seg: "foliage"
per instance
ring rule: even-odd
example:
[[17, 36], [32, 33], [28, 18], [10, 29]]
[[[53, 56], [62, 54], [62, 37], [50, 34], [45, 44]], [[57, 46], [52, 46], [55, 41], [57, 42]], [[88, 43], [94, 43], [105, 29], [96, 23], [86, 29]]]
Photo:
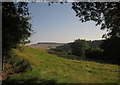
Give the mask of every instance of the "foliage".
[[85, 54], [86, 56], [86, 58], [95, 59], [100, 59], [104, 60], [103, 54], [103, 50], [99, 48], [94, 48], [90, 47], [92, 48], [87, 49]]
[[108, 31], [108, 32], [107, 36], [111, 37], [112, 36], [119, 36], [120, 38], [120, 25], [119, 27], [120, 23], [119, 21], [120, 19], [119, 15], [120, 13], [120, 2], [88, 2], [90, 3], [86, 2], [82, 3], [83, 2], [76, 2], [72, 3], [72, 9], [76, 12], [76, 16], [78, 16], [79, 17], [81, 22], [91, 21], [90, 20], [97, 22], [96, 23], [96, 25], [101, 25], [101, 29], [107, 29]]
[[65, 44], [57, 47], [56, 48], [52, 48], [49, 52], [49, 53], [54, 54], [61, 57], [74, 60], [78, 60], [88, 58], [96, 59], [100, 59], [100, 57], [103, 61], [104, 60], [103, 57], [104, 59], [103, 55], [103, 51], [104, 50], [100, 49], [100, 46], [103, 41], [101, 40], [96, 40], [92, 41], [85, 41], [87, 45], [86, 49], [85, 50], [85, 54], [84, 52], [85, 57], [80, 57], [73, 55], [72, 54], [72, 49], [71, 48], [72, 42], [70, 43]]
[[71, 46], [72, 42], [70, 43], [64, 44], [55, 48], [50, 49], [48, 52], [48, 53], [56, 55], [59, 57], [60, 57], [73, 60], [79, 60], [83, 58], [73, 55], [72, 56], [71, 50]]
[[59, 57], [60, 57], [73, 60], [78, 60], [83, 59], [83, 58], [73, 55], [70, 53], [66, 52], [56, 51], [51, 50], [49, 51], [48, 52], [48, 53], [56, 55]]
[[12, 65], [12, 67], [11, 69], [13, 69], [13, 72], [16, 73], [21, 73], [31, 70], [31, 66], [30, 62], [22, 57], [15, 54], [14, 51], [16, 49], [13, 49], [13, 51], [12, 49], [10, 53], [9, 51], [9, 56], [11, 56], [11, 58], [7, 58], [6, 61], [8, 62], [5, 62]]
[[89, 40], [91, 41], [87, 41], [88, 45], [90, 46], [88, 47], [95, 48], [100, 48], [100, 44], [101, 45], [103, 41], [101, 40], [92, 40], [94, 41]]
[[88, 47], [88, 43], [84, 40], [83, 40], [77, 39], [79, 40], [76, 40], [71, 44], [72, 54], [78, 56], [84, 57], [85, 55], [85, 51]]
[[70, 53], [71, 51], [71, 45], [70, 47], [71, 43], [66, 43], [68, 44], [64, 44], [60, 46], [55, 47], [57, 48], [53, 48], [50, 50], [58, 51], [59, 52], [63, 52]]
[[119, 60], [118, 62], [120, 55], [119, 51], [120, 49], [120, 38], [116, 37], [117, 38], [112, 38], [105, 40], [104, 41], [101, 46], [102, 49], [104, 49], [104, 53], [106, 57], [107, 55], [106, 59], [116, 61], [116, 63], [119, 63]]
[[29, 3], [21, 2], [17, 3], [11, 2], [3, 2], [2, 5], [2, 29], [3, 27], [2, 34], [2, 44], [3, 50], [2, 48], [3, 56], [7, 53], [13, 48], [14, 48], [19, 44], [24, 44], [29, 42], [28, 38], [32, 32], [31, 27], [31, 25], [29, 21], [30, 19], [27, 5]]
[[120, 44], [120, 21], [119, 23], [120, 17], [120, 2], [85, 2], [83, 3], [79, 2], [76, 2], [72, 3], [72, 9], [76, 12], [76, 16], [78, 16], [79, 17], [81, 22], [93, 21], [96, 22], [96, 25], [101, 25], [101, 28], [102, 30], [105, 29], [107, 30], [107, 33], [102, 36], [107, 40], [104, 40], [103, 44], [101, 45], [103, 46], [101, 46], [104, 51], [106, 58], [116, 60], [118, 60], [119, 53], [118, 51], [120, 47], [119, 42]]

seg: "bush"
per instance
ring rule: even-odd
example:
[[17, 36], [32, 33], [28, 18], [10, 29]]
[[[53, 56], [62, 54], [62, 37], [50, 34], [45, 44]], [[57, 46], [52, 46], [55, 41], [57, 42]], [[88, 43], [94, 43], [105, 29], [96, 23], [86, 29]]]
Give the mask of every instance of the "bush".
[[12, 69], [14, 72], [15, 73], [20, 73], [25, 72], [29, 70], [32, 70], [31, 65], [28, 60], [25, 59], [17, 55], [15, 55], [12, 51], [10, 54], [11, 57], [8, 59], [7, 58], [7, 63], [12, 65]]
[[84, 57], [85, 55], [85, 50], [89, 47], [87, 42], [84, 40], [83, 40], [77, 39], [79, 40], [75, 40], [71, 45], [72, 54], [77, 56]]
[[108, 39], [103, 41], [103, 44], [102, 42], [101, 47], [104, 51], [104, 55], [105, 55], [107, 60], [111, 60], [115, 62], [115, 63], [119, 63], [119, 60], [118, 62], [120, 55], [120, 50], [119, 52], [120, 48], [120, 38], [118, 37], [114, 37], [112, 38], [108, 38]]
[[103, 53], [103, 50], [99, 48], [91, 48], [87, 49], [85, 54], [86, 56], [86, 58], [95, 59], [103, 59], [103, 55], [102, 57]]

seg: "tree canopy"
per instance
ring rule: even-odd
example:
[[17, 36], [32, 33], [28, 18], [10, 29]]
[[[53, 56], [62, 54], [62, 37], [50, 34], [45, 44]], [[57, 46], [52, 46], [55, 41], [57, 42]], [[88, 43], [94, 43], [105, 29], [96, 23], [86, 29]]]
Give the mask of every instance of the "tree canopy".
[[76, 12], [76, 16], [80, 18], [79, 19], [81, 22], [94, 21], [96, 22], [96, 25], [101, 25], [101, 29], [107, 29], [108, 33], [103, 36], [104, 37], [108, 38], [113, 37], [120, 37], [120, 21], [119, 23], [120, 17], [120, 2], [73, 2], [72, 5], [72, 9]]
[[101, 47], [104, 51], [105, 57], [110, 60], [118, 60], [120, 56], [119, 52], [118, 52], [120, 49], [120, 21], [119, 22], [120, 18], [120, 2], [73, 2], [72, 5], [72, 9], [76, 12], [76, 16], [80, 18], [78, 19], [82, 22], [92, 21], [96, 22], [96, 25], [101, 25], [101, 30], [107, 29], [107, 33], [103, 35], [103, 38], [105, 38], [104, 42], [102, 43]]
[[2, 30], [3, 28], [2, 33], [2, 44], [3, 50], [2, 48], [3, 56], [10, 51], [11, 48], [15, 48], [18, 44], [25, 43], [29, 41], [28, 38], [31, 34], [32, 33], [31, 26], [30, 22], [29, 21], [30, 19], [27, 5], [29, 3], [21, 2], [17, 3], [13, 2], [3, 2], [2, 5]]
[[78, 39], [74, 41], [71, 45], [72, 54], [78, 56], [84, 57], [85, 55], [85, 51], [88, 47], [88, 43], [84, 40], [83, 40]]

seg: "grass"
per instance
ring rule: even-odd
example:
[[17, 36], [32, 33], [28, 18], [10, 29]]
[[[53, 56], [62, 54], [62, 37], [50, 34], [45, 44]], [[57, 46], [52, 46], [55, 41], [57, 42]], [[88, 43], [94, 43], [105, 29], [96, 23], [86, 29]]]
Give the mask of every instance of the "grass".
[[24, 51], [20, 51], [15, 49], [12, 51], [17, 55], [22, 57], [30, 62], [32, 66], [32, 71], [28, 71], [19, 75], [12, 75], [9, 80], [10, 81], [20, 83], [30, 82], [35, 83], [46, 83], [44, 82], [53, 83], [119, 83], [118, 74], [120, 72], [118, 68], [120, 67], [120, 66], [117, 65], [107, 64], [98, 63], [90, 61], [78, 60], [80, 61], [74, 60], [65, 59], [63, 58], [55, 56], [57, 55], [48, 54], [47, 51], [42, 50], [30, 47], [24, 46], [22, 47]]

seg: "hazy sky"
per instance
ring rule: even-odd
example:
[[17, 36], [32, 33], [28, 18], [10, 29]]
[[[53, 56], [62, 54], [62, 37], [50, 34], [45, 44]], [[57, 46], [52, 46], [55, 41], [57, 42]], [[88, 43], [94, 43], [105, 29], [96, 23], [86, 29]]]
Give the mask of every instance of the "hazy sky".
[[68, 3], [63, 4], [57, 3], [51, 4], [53, 5], [48, 6], [48, 3], [42, 2], [38, 3], [29, 3], [28, 8], [29, 6], [29, 11], [31, 12], [32, 20], [31, 19], [33, 30], [36, 32], [30, 37], [30, 41], [31, 39], [32, 43], [43, 42], [60, 42], [64, 43], [74, 41], [76, 39], [81, 38], [79, 39], [93, 40], [97, 40], [101, 39], [101, 36], [106, 32], [102, 30], [101, 31], [99, 26], [96, 27], [94, 22], [88, 22], [82, 23], [80, 22], [78, 17], [75, 16], [75, 14], [74, 10], [71, 9], [71, 5], [72, 6], [70, 2]]

